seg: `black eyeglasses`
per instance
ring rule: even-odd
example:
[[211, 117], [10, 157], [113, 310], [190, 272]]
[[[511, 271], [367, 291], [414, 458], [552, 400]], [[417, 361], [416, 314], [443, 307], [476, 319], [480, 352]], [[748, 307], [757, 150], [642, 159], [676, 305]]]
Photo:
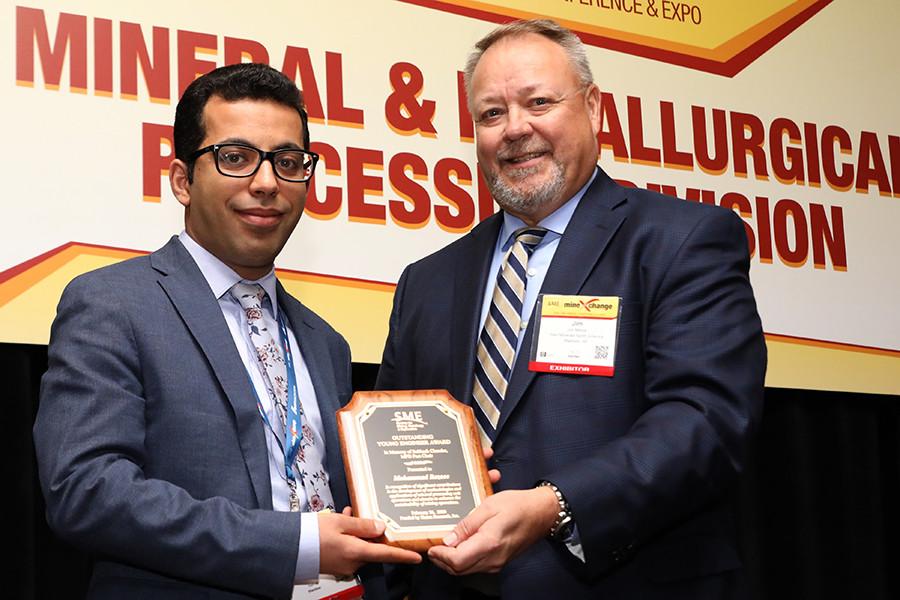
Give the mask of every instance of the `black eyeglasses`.
[[289, 182], [307, 182], [312, 177], [319, 157], [316, 153], [299, 149], [283, 149], [266, 152], [249, 145], [237, 143], [215, 144], [199, 149], [190, 156], [192, 164], [199, 156], [212, 151], [218, 172], [224, 176], [241, 178], [254, 176], [265, 159], [271, 162], [276, 177]]

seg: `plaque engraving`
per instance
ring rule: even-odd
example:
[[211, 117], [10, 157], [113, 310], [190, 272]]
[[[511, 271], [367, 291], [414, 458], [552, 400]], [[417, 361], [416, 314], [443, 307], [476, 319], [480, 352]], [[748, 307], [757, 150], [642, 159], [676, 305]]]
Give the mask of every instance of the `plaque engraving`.
[[436, 544], [467, 514], [492, 493], [479, 437], [471, 408], [457, 401], [445, 390], [419, 390], [415, 391], [357, 392], [349, 404], [337, 413], [343, 455], [354, 515], [383, 520], [386, 526], [383, 542], [421, 552]]

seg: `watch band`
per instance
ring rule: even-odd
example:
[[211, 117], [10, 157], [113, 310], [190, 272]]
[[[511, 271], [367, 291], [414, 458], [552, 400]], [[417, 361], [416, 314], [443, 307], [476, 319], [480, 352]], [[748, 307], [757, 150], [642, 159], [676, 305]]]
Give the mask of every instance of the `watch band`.
[[554, 539], [563, 540], [569, 536], [573, 523], [573, 518], [571, 510], [568, 503], [557, 486], [548, 481], [540, 481], [538, 487], [549, 487], [555, 494], [559, 507], [555, 520], [549, 531], [549, 536]]

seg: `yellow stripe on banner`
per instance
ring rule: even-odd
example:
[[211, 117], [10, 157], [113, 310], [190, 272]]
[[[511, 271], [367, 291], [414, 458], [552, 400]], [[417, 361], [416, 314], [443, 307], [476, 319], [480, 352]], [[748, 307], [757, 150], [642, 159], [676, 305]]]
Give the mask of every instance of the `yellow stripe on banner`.
[[800, 13], [815, 2], [809, 0], [790, 2], [779, 11], [756, 23], [724, 42], [719, 46], [713, 49], [715, 58], [721, 61], [727, 60], [755, 43]]
[[[135, 251], [76, 244], [64, 248], [0, 283], [0, 342], [15, 343], [48, 344], [51, 325], [59, 299], [65, 286], [77, 275], [144, 253]], [[281, 270], [276, 273], [286, 289], [327, 321], [347, 339], [353, 351], [353, 361], [379, 364], [388, 329], [388, 323], [395, 285], [390, 284]]]
[[86, 247], [73, 245], [0, 284], [0, 342], [47, 344], [49, 339], [50, 326], [55, 315], [58, 302], [64, 288], [73, 278], [82, 273], [114, 263], [139, 253], [118, 250]]
[[[769, 363], [766, 386], [900, 395], [900, 350], [878, 349], [771, 334], [766, 334]], [[143, 253], [138, 251], [73, 244], [50, 253], [43, 259], [0, 282], [0, 343], [21, 343], [46, 344], [58, 300], [65, 286], [77, 275]], [[390, 284], [283, 270], [278, 270], [278, 276], [287, 290], [320, 315], [346, 337], [352, 348], [354, 362], [379, 363], [387, 334], [394, 287]]]
[[900, 351], [881, 350], [767, 334], [766, 338], [769, 355], [766, 387], [778, 387], [900, 395]]
[[384, 343], [387, 337], [389, 320], [395, 285], [278, 270], [277, 274], [286, 290], [323, 318], [346, 338], [352, 350], [352, 361], [379, 364], [381, 360]]
[[[448, 4], [518, 19], [539, 18], [551, 18], [571, 29], [614, 39], [619, 39], [658, 48], [679, 51], [698, 56], [727, 59], [814, 3], [814, 0], [758, 0], [754, 2], [737, 3], [724, 1], [702, 3], [670, 2], [651, 4], [629, 0], [620, 3], [593, 1], [555, 3], [551, 6], [544, 0], [442, 0]], [[754, 37], [743, 35], [742, 46], [735, 48], [734, 39], [749, 31], [753, 31]], [[731, 54], [726, 55], [720, 50], [727, 45]], [[680, 12], [691, 8], [696, 12], [690, 14]]]

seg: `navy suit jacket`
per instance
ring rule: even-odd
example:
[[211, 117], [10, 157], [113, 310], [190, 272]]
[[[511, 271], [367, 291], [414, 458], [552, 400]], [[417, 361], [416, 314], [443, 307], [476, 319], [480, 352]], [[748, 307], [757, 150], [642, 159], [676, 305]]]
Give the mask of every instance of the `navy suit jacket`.
[[[218, 304], [200, 270], [176, 237], [157, 252], [79, 276], [64, 291], [52, 329], [48, 370], [42, 381], [40, 403], [34, 434], [40, 478], [51, 528], [61, 537], [96, 556], [89, 597], [192, 598], [290, 597], [300, 536], [300, 514], [273, 511], [265, 435], [250, 381]], [[351, 396], [350, 355], [346, 342], [328, 324], [285, 292], [279, 283], [277, 295], [307, 362], [322, 416], [331, 486], [337, 508], [349, 504], [333, 413]]]
[[[556, 483], [570, 504], [586, 558], [583, 564], [558, 542], [541, 540], [509, 563], [499, 575], [503, 597], [618, 598], [729, 597], [729, 579], [715, 576], [740, 568], [726, 499], [728, 487], [744, 463], [748, 436], [760, 418], [766, 355], [761, 326], [748, 276], [749, 264], [746, 236], [740, 219], [729, 210], [681, 201], [644, 190], [622, 188], [600, 171], [578, 206], [559, 244], [540, 291], [547, 293], [621, 297], [617, 355], [613, 377], [537, 373], [527, 370], [535, 318], [530, 322], [515, 363], [501, 412], [492, 463], [503, 475], [495, 490], [532, 488], [540, 479]], [[460, 401], [470, 402], [480, 313], [491, 259], [502, 220], [499, 212], [446, 248], [407, 267], [398, 283], [388, 338], [377, 385], [382, 389], [446, 388]], [[412, 577], [415, 598], [454, 598], [460, 581], [426, 564]]]

